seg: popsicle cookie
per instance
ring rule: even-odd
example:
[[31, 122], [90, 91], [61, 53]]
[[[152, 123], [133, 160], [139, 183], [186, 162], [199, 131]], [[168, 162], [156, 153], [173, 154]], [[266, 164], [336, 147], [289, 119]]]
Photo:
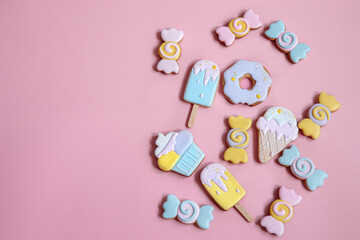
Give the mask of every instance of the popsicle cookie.
[[258, 131], [259, 138], [258, 142], [259, 156], [259, 160], [261, 163], [265, 163], [271, 160], [275, 156], [279, 153], [285, 148], [293, 141], [297, 139], [298, 133], [297, 122], [295, 118], [294, 114], [287, 109], [282, 107], [272, 107], [266, 111], [265, 115], [260, 117], [259, 118], [256, 124]]
[[184, 95], [184, 101], [194, 104], [193, 105], [187, 126], [190, 128], [193, 126], [199, 106], [211, 107], [213, 103], [218, 85], [219, 81], [219, 74], [220, 72], [218, 66], [214, 62], [207, 60], [200, 60], [194, 65], [191, 71], [187, 84]]
[[304, 135], [311, 137], [316, 140], [320, 135], [320, 127], [325, 126], [331, 118], [331, 113], [337, 111], [341, 107], [340, 103], [336, 101], [335, 97], [331, 95], [327, 95], [325, 92], [321, 92], [319, 96], [319, 103], [315, 104], [309, 109], [308, 116], [310, 118], [306, 118], [300, 121], [298, 125], [299, 129], [301, 129]]
[[229, 161], [235, 164], [242, 162], [242, 163], [246, 163], [248, 160], [248, 156], [245, 150], [249, 143], [249, 135], [247, 131], [251, 126], [252, 122], [251, 118], [245, 118], [240, 115], [238, 116], [230, 116], [228, 120], [229, 125], [232, 129], [228, 133], [226, 137], [226, 141], [229, 148], [224, 152], [224, 160]]
[[159, 132], [157, 139], [155, 143], [158, 146], [155, 150], [155, 155], [158, 159], [158, 165], [161, 170], [165, 171], [169, 171], [171, 170], [185, 176], [191, 176], [203, 160], [205, 158], [205, 154], [201, 150], [193, 141], [193, 136], [188, 130], [183, 130], [178, 132], [171, 132], [165, 135]]
[[187, 224], [192, 224], [196, 223], [198, 227], [205, 230], [209, 228], [210, 223], [213, 219], [212, 213], [214, 209], [211, 205], [204, 205], [200, 207], [197, 203], [191, 200], [185, 200], [181, 202], [175, 195], [169, 194], [166, 201], [163, 203], [162, 207], [164, 211], [162, 217], [166, 219], [174, 219], [175, 217], [181, 222]]
[[296, 194], [294, 190], [285, 188], [287, 187], [282, 186], [279, 191], [279, 195], [280, 199], [275, 200], [270, 207], [270, 215], [266, 216], [261, 219], [260, 224], [263, 227], [270, 233], [280, 236], [284, 233], [284, 223], [290, 221], [293, 216], [294, 212], [293, 207], [300, 203], [302, 199], [302, 196]]
[[227, 169], [222, 165], [218, 163], [213, 163], [204, 168], [201, 173], [201, 180], [202, 184], [208, 193], [214, 200], [223, 210], [227, 210], [235, 206], [235, 207], [242, 215], [248, 222], [253, 222], [253, 218], [239, 202], [245, 195], [246, 193], [244, 189]]
[[308, 190], [313, 191], [324, 184], [324, 180], [328, 177], [327, 173], [319, 169], [315, 169], [315, 165], [312, 160], [306, 157], [301, 156], [298, 148], [294, 144], [289, 148], [284, 150], [282, 156], [278, 158], [278, 163], [286, 167], [290, 167], [293, 176], [301, 180], [305, 180], [305, 185]]

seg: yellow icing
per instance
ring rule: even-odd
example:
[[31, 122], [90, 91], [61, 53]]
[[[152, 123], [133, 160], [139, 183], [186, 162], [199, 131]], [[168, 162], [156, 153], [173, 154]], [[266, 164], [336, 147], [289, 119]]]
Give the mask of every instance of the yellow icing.
[[325, 92], [321, 92], [319, 96], [319, 103], [324, 105], [329, 108], [330, 111], [333, 112], [339, 109], [341, 105], [340, 103], [336, 101], [335, 97], [331, 95], [327, 95]]
[[256, 98], [257, 97], [259, 100], [261, 98], [260, 94], [257, 94]]
[[234, 21], [238, 19], [237, 17], [230, 22], [228, 26], [230, 29], [232, 33], [234, 33], [235, 36], [239, 38], [242, 37], [246, 36], [250, 29], [247, 27], [247, 23], [245, 21], [241, 20], [237, 21], [237, 25], [241, 25], [241, 29], [239, 30], [237, 30], [233, 27]]
[[175, 151], [171, 151], [165, 155], [163, 155], [159, 158], [157, 163], [158, 163], [159, 168], [164, 171], [170, 171], [174, 166], [180, 157]]
[[[293, 208], [290, 204], [285, 201], [277, 199], [271, 204], [270, 209], [270, 215], [276, 219], [277, 220], [284, 223], [290, 221], [293, 216]], [[283, 203], [277, 206], [277, 208], [278, 211], [286, 211], [284, 212], [286, 213], [281, 216], [277, 215], [273, 210], [273, 206], [278, 202]], [[289, 215], [289, 219], [285, 219], [288, 217]], [[284, 203], [284, 202], [287, 204], [286, 206]]]
[[234, 131], [230, 134], [230, 137], [233, 142], [240, 143], [243, 139], [244, 138], [240, 135], [236, 136], [237, 133], [239, 132], [243, 132], [245, 135], [246, 139], [244, 143], [237, 145], [235, 146], [240, 148], [246, 146], [247, 146], [249, 142], [249, 136], [247, 132], [239, 129]]
[[237, 79], [234, 77], [232, 77], [231, 80], [234, 81]]
[[[209, 185], [203, 184], [203, 185], [207, 191], [220, 207], [226, 210], [230, 209], [232, 207], [245, 196], [246, 192], [244, 189], [233, 176], [228, 170], [224, 172], [226, 173], [225, 174], [228, 178], [228, 180], [221, 179], [224, 183], [229, 191], [225, 192], [220, 188], [212, 181], [211, 182], [212, 187], [207, 186]], [[235, 190], [238, 189], [238, 192]], [[219, 194], [215, 193], [218, 192]]]
[[306, 136], [310, 136], [314, 139], [317, 139], [320, 135], [320, 126], [319, 126], [309, 119], [307, 118], [306, 118], [302, 120], [298, 123], [298, 128], [302, 130], [303, 134]]
[[216, 68], [216, 66], [214, 64], [212, 68], [215, 70]]
[[[313, 108], [312, 115], [313, 115], [315, 119], [320, 120], [324, 120], [325, 118], [329, 119], [330, 118], [330, 114], [328, 110], [324, 107], [320, 106]], [[321, 110], [323, 111], [320, 111]]]
[[282, 109], [278, 109], [277, 113], [278, 112], [280, 115], [282, 113]]
[[[178, 60], [180, 57], [181, 53], [181, 49], [179, 44], [175, 42], [171, 41], [167, 41], [167, 42], [162, 43], [159, 48], [158, 52], [161, 58], [171, 60]], [[168, 44], [176, 45], [178, 49], [178, 52], [175, 46], [170, 46], [171, 52], [168, 52], [165, 50], [165, 46]]]
[[242, 130], [248, 130], [251, 126], [252, 122], [251, 118], [244, 118], [244, 117], [240, 115], [238, 116], [230, 116], [228, 120], [229, 124], [231, 128], [238, 128]]
[[232, 162], [232, 163], [236, 164], [241, 163], [239, 162], [246, 163], [248, 160], [248, 156], [245, 150], [243, 149], [235, 148], [233, 147], [229, 147], [224, 153], [224, 160]]

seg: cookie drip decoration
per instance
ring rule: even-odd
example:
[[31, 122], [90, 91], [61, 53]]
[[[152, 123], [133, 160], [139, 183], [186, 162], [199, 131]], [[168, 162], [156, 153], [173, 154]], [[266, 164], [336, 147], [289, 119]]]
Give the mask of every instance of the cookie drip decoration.
[[259, 160], [261, 163], [265, 163], [269, 161], [289, 145], [292, 141], [296, 140], [298, 136], [298, 132], [297, 123], [295, 117], [293, 113], [287, 109], [282, 107], [273, 107], [268, 109], [263, 117], [259, 117], [256, 126], [258, 130], [259, 140]]
[[202, 184], [205, 189], [208, 193], [220, 207], [224, 210], [228, 210], [234, 206], [248, 222], [253, 222], [253, 218], [239, 202], [245, 195], [247, 193], [244, 189], [229, 171], [222, 165], [217, 163], [213, 163], [205, 167], [202, 171], [200, 176]]
[[271, 24], [265, 34], [266, 37], [271, 40], [275, 40], [277, 46], [279, 50], [283, 52], [288, 54], [289, 58], [292, 63], [297, 63], [301, 60], [306, 58], [306, 54], [312, 49], [309, 46], [303, 43], [299, 43], [298, 37], [292, 32], [286, 30], [285, 25], [281, 19], [276, 22]]
[[211, 205], [205, 205], [201, 207], [195, 202], [190, 200], [186, 200], [181, 202], [175, 195], [169, 194], [166, 201], [162, 205], [164, 211], [162, 217], [166, 219], [172, 219], [176, 217], [180, 222], [187, 224], [192, 224], [196, 223], [197, 226], [202, 229], [209, 229], [210, 222], [214, 219], [212, 213], [214, 209]]
[[217, 64], [209, 60], [201, 60], [195, 63], [190, 73], [184, 95], [184, 99], [185, 101], [193, 104], [190, 116], [187, 125], [190, 129], [194, 124], [196, 116], [199, 106], [211, 107], [213, 103], [219, 82], [219, 78], [220, 72]]
[[302, 197], [296, 194], [294, 190], [288, 189], [284, 186], [282, 186], [279, 191], [279, 195], [280, 199], [275, 200], [270, 207], [270, 215], [262, 218], [260, 222], [260, 225], [265, 228], [268, 232], [279, 236], [283, 235], [284, 231], [284, 223], [289, 222], [293, 216], [294, 212], [293, 207], [300, 203], [302, 199]]
[[161, 170], [165, 171], [169, 171], [171, 170], [185, 176], [191, 176], [192, 174], [204, 159], [205, 155], [198, 146], [193, 142], [193, 135], [189, 131], [183, 130], [178, 132], [171, 132], [165, 135], [159, 133], [155, 143], [157, 146], [154, 153], [158, 160], [158, 165]]
[[320, 135], [320, 127], [325, 126], [331, 118], [331, 112], [335, 112], [340, 108], [341, 104], [336, 101], [335, 97], [331, 95], [327, 95], [325, 92], [321, 92], [319, 96], [319, 103], [313, 105], [310, 109], [308, 113], [308, 117], [300, 121], [298, 125], [299, 129], [301, 129], [304, 135], [311, 137], [316, 140]]
[[226, 137], [227, 144], [229, 147], [224, 154], [224, 160], [229, 161], [235, 164], [242, 162], [242, 163], [246, 163], [248, 160], [248, 156], [245, 150], [249, 143], [249, 135], [247, 131], [251, 127], [252, 121], [250, 118], [245, 118], [239, 115], [240, 116], [230, 116], [228, 120], [229, 125], [232, 129], [228, 133]]
[[183, 38], [184, 35], [182, 31], [179, 31], [174, 28], [170, 28], [172, 29], [163, 29], [161, 32], [161, 37], [164, 42], [160, 46], [158, 50], [159, 55], [162, 59], [158, 62], [157, 66], [157, 70], [160, 71], [164, 72], [165, 74], [169, 74], [173, 73], [177, 74], [179, 71], [179, 66], [177, 62], [177, 61], [180, 57], [181, 53], [181, 48], [179, 44], [179, 43]]
[[322, 186], [324, 184], [324, 180], [328, 177], [327, 173], [319, 169], [315, 169], [315, 165], [312, 160], [306, 157], [300, 156], [300, 153], [298, 149], [294, 144], [289, 148], [284, 150], [282, 156], [278, 159], [278, 163], [286, 167], [290, 167], [293, 175], [297, 178], [305, 181], [305, 185], [310, 191], [314, 191], [318, 187]]
[[241, 38], [245, 36], [249, 33], [250, 30], [254, 30], [260, 28], [263, 24], [259, 21], [259, 17], [251, 8], [244, 13], [243, 17], [241, 17], [235, 18], [231, 20], [228, 26], [223, 26], [216, 29], [216, 33], [218, 34], [219, 41], [223, 42], [226, 45], [224, 46], [228, 46], [232, 45], [235, 40], [235, 38]]

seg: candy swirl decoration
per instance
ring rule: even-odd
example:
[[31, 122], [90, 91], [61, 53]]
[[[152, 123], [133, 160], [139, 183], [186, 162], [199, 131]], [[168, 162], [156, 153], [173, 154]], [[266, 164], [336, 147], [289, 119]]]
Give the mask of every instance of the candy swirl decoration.
[[199, 215], [199, 205], [193, 201], [187, 200], [181, 203], [177, 211], [177, 217], [179, 221], [187, 224], [191, 224], [195, 222]]
[[249, 23], [247, 19], [243, 18], [239, 17], [241, 18], [236, 18], [232, 20], [229, 24], [229, 29], [230, 27], [231, 32], [233, 32], [235, 36], [239, 38], [244, 36], [247, 35], [250, 29], [250, 27]]
[[276, 43], [280, 50], [284, 52], [289, 52], [293, 49], [295, 48], [298, 43], [298, 38], [293, 32], [285, 31], [280, 34], [280, 36], [276, 39]]
[[315, 166], [313, 162], [309, 159], [305, 157], [301, 157], [299, 158], [298, 158], [292, 163], [291, 168], [292, 173], [298, 178], [302, 180], [306, 179], [307, 178], [312, 175], [315, 169]]
[[171, 41], [167, 41], [167, 42], [162, 43], [160, 47], [159, 48], [159, 54], [161, 58], [169, 60], [175, 60], [175, 61], [179, 59], [181, 52], [181, 48], [179, 44], [175, 42]]
[[277, 220], [284, 223], [290, 221], [293, 216], [293, 207], [287, 202], [278, 199], [273, 202], [270, 207], [270, 215], [276, 219]]
[[324, 106], [326, 105], [320, 104], [319, 103], [312, 106], [309, 111], [309, 118], [316, 124], [320, 126], [322, 126], [326, 125], [331, 118], [331, 112], [328, 107]]
[[248, 146], [249, 142], [249, 137], [248, 132], [240, 129], [233, 129], [229, 131], [227, 135], [227, 142], [229, 145], [229, 146], [237, 148], [245, 148]]

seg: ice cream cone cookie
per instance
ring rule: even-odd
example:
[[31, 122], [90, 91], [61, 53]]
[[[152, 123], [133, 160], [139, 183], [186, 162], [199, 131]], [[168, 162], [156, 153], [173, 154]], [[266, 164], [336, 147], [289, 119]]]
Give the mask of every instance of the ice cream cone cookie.
[[281, 52], [287, 53], [289, 58], [292, 63], [297, 63], [301, 60], [306, 58], [306, 54], [312, 49], [309, 46], [303, 43], [299, 43], [298, 37], [293, 32], [287, 31], [286, 32], [285, 25], [281, 19], [276, 22], [271, 24], [265, 34], [266, 37], [271, 40], [275, 40], [278, 48]]
[[[247, 104], [251, 106], [257, 105], [264, 101], [267, 97], [270, 91], [272, 83], [272, 80], [268, 72], [261, 63], [256, 62], [252, 61], [243, 60], [239, 60], [224, 72], [224, 78], [223, 87], [226, 97], [231, 103], [236, 104]], [[252, 82], [251, 88], [247, 89], [242, 87], [242, 82], [245, 78]]]
[[200, 60], [194, 64], [189, 76], [184, 95], [184, 99], [185, 101], [193, 104], [190, 116], [187, 125], [190, 129], [194, 124], [196, 116], [199, 106], [211, 107], [213, 103], [218, 85], [220, 73], [219, 68], [215, 63], [209, 60]]
[[186, 200], [181, 202], [175, 195], [169, 194], [166, 201], [162, 205], [164, 211], [162, 217], [166, 219], [174, 219], [175, 217], [181, 222], [187, 224], [192, 224], [196, 223], [198, 227], [205, 230], [209, 228], [210, 223], [213, 219], [212, 213], [214, 208], [209, 205], [204, 205], [200, 207], [196, 202], [190, 200]]
[[179, 43], [183, 38], [184, 35], [182, 31], [179, 31], [174, 28], [170, 28], [172, 29], [163, 29], [161, 32], [161, 37], [164, 42], [161, 44], [158, 50], [159, 55], [162, 59], [158, 62], [157, 66], [157, 70], [166, 74], [170, 74], [173, 73], [177, 74], [179, 71], [179, 66], [177, 62], [177, 61], [180, 57], [181, 53], [181, 48], [179, 44]]
[[254, 30], [259, 28], [263, 25], [262, 24], [259, 19], [259, 17], [251, 8], [244, 13], [243, 17], [238, 17], [231, 20], [228, 26], [223, 26], [216, 29], [216, 33], [218, 34], [219, 41], [224, 43], [224, 45], [228, 47], [228, 46], [232, 45], [235, 40], [235, 38], [241, 38], [245, 36], [249, 33], [250, 30]]
[[244, 189], [227, 169], [223, 165], [216, 163], [214, 163], [209, 165], [203, 169], [200, 176], [202, 184], [206, 190], [209, 194], [214, 200], [223, 210], [227, 210], [235, 206], [235, 207], [242, 215], [248, 222], [252, 222], [253, 218], [252, 217], [239, 202], [245, 195], [246, 193]]
[[171, 170], [185, 176], [191, 176], [203, 160], [205, 155], [200, 149], [193, 141], [193, 135], [189, 131], [184, 130], [177, 132], [171, 132], [165, 135], [159, 132], [156, 142], [157, 147], [155, 150], [155, 155], [158, 159], [158, 165], [161, 170], [165, 171], [169, 171]]
[[265, 228], [268, 232], [279, 236], [283, 235], [284, 231], [284, 224], [292, 219], [294, 212], [293, 207], [300, 203], [302, 199], [302, 197], [296, 194], [294, 190], [285, 188], [287, 187], [282, 186], [279, 191], [279, 198], [272, 203], [270, 207], [270, 215], [262, 218], [260, 222], [260, 225]]
[[301, 180], [305, 180], [305, 185], [309, 191], [314, 191], [318, 187], [322, 186], [324, 184], [324, 180], [328, 177], [327, 173], [319, 169], [315, 169], [315, 165], [312, 160], [306, 157], [300, 156], [300, 153], [298, 149], [294, 144], [289, 148], [284, 150], [282, 156], [278, 158], [278, 163], [286, 167], [290, 167], [292, 172], [293, 176]]
[[240, 116], [230, 116], [228, 120], [229, 125], [232, 129], [228, 133], [226, 137], [227, 144], [229, 148], [224, 152], [224, 160], [229, 161], [235, 164], [242, 162], [242, 163], [246, 163], [248, 160], [248, 156], [245, 150], [249, 143], [249, 135], [247, 131], [251, 126], [252, 122], [251, 118], [245, 118], [239, 115]]
[[321, 92], [319, 96], [319, 103], [315, 104], [309, 109], [308, 116], [310, 118], [306, 118], [300, 121], [298, 125], [299, 129], [301, 129], [304, 135], [311, 137], [316, 140], [320, 135], [320, 127], [325, 126], [331, 118], [331, 113], [336, 111], [340, 108], [341, 104], [336, 101], [335, 97], [331, 95], [327, 95], [325, 92]]
[[258, 131], [259, 138], [258, 142], [259, 154], [259, 160], [261, 163], [265, 163], [272, 159], [276, 155], [282, 151], [290, 143], [296, 139], [298, 135], [298, 131], [297, 124], [294, 114], [287, 109], [282, 107], [272, 107], [266, 111], [264, 116], [259, 118], [256, 124]]

